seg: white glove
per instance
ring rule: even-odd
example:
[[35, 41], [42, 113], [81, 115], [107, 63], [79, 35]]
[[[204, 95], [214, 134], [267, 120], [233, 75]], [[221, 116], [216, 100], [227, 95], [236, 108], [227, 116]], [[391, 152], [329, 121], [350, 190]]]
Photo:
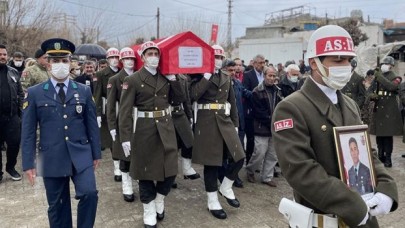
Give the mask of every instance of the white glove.
[[126, 157], [130, 156], [131, 146], [131, 144], [128, 140], [127, 142], [123, 142], [122, 145], [125, 157]]
[[101, 116], [97, 116], [97, 123], [99, 128], [101, 128], [101, 123], [102, 121]]
[[117, 140], [116, 139], [116, 130], [114, 129], [110, 131], [110, 135], [111, 135], [113, 141]]
[[193, 128], [193, 122], [194, 122], [193, 118], [190, 118], [190, 126], [192, 130]]
[[211, 73], [204, 73], [204, 78], [208, 80], [210, 80], [210, 79], [212, 75]]
[[361, 226], [366, 224], [369, 218], [369, 208], [365, 216], [362, 221], [357, 225], [360, 226]]
[[170, 81], [176, 81], [176, 76], [172, 74], [168, 75], [166, 75], [166, 78]]
[[238, 127], [235, 127], [235, 129], [238, 135]]
[[371, 199], [366, 202], [367, 205], [370, 209], [370, 214], [371, 216], [384, 215], [389, 213], [392, 207], [393, 201], [393, 199], [383, 193], [377, 192]]

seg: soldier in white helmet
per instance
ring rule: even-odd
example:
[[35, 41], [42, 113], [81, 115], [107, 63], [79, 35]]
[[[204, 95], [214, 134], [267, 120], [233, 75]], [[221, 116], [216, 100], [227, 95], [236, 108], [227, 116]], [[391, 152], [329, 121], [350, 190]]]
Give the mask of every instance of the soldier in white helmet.
[[118, 49], [113, 47], [108, 49], [106, 55], [109, 66], [100, 71], [96, 73], [93, 79], [93, 83], [94, 91], [93, 96], [95, 100], [97, 113], [97, 120], [101, 135], [101, 149], [110, 148], [114, 165], [114, 180], [117, 182], [122, 182], [122, 177], [121, 172], [119, 168], [119, 159], [114, 156], [112, 144], [112, 139], [108, 129], [106, 113], [107, 109], [107, 86], [109, 78], [117, 74], [119, 71], [118, 64], [119, 66], [119, 59], [120, 53]]
[[[341, 179], [333, 134], [333, 127], [356, 125], [362, 124], [358, 107], [354, 101], [339, 91], [348, 83], [352, 74], [351, 59], [356, 56], [352, 39], [348, 32], [341, 27], [334, 25], [328, 25], [315, 30], [308, 42], [307, 55], [312, 74], [305, 81], [301, 89], [295, 92], [286, 98], [277, 105], [272, 119], [272, 134], [277, 155], [283, 175], [294, 190], [294, 198], [296, 202], [311, 209], [316, 213], [314, 219], [310, 218], [310, 227], [325, 227], [326, 222], [333, 227], [338, 227], [338, 218], [350, 227], [378, 227], [376, 216], [387, 214], [398, 207], [398, 195], [396, 183], [375, 155], [374, 163], [376, 182], [374, 193], [368, 198], [362, 198], [362, 194], [351, 190]], [[325, 215], [332, 214], [337, 216], [337, 218]]]
[[113, 158], [118, 158], [120, 161], [120, 168], [122, 179], [122, 185], [123, 197], [125, 201], [129, 202], [133, 202], [135, 198], [133, 190], [132, 181], [131, 177], [129, 175], [130, 161], [130, 157], [125, 156], [120, 140], [118, 125], [118, 115], [123, 82], [126, 77], [134, 73], [135, 59], [135, 54], [134, 50], [128, 47], [124, 47], [124, 48], [120, 50], [120, 60], [123, 66], [123, 69], [119, 71], [119, 73], [109, 78], [107, 86], [107, 118], [108, 126], [113, 142], [113, 148], [112, 150]]
[[224, 158], [228, 160], [228, 166], [225, 173], [225, 176], [219, 189], [219, 193], [224, 196], [228, 203], [233, 207], [238, 208], [240, 204], [232, 189], [233, 184], [239, 172], [243, 165], [244, 157], [244, 152], [238, 134], [239, 121], [231, 77], [228, 76], [221, 71], [223, 59], [225, 58], [224, 51], [222, 47], [218, 45], [213, 45], [215, 53], [215, 72], [193, 77], [190, 90], [191, 101], [195, 102], [194, 109], [196, 113], [195, 119], [194, 141], [192, 155], [193, 162], [204, 165], [204, 181], [208, 199], [208, 209], [213, 216], [219, 219], [223, 219], [227, 218], [227, 214], [222, 208], [219, 202], [217, 193], [218, 189], [217, 181], [218, 177], [218, 168], [222, 166]]
[[149, 41], [142, 44], [139, 53], [144, 64], [140, 70], [125, 78], [123, 84], [121, 98], [121, 104], [119, 110], [119, 130], [120, 138], [125, 155], [131, 157], [130, 176], [134, 179], [139, 180], [139, 190], [140, 200], [143, 205], [143, 219], [145, 227], [156, 227], [157, 220], [163, 220], [165, 216], [164, 203], [164, 199], [169, 193], [174, 180], [177, 174], [177, 148], [176, 135], [171, 114], [170, 102], [180, 103], [185, 100], [185, 95], [182, 90], [180, 82], [175, 75], [169, 75], [163, 76], [159, 71], [158, 67], [161, 55], [159, 47], [153, 41]]

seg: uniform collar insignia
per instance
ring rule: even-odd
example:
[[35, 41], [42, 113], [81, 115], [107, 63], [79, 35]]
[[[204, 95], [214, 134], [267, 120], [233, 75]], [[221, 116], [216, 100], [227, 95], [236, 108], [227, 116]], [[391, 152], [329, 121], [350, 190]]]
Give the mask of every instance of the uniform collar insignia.
[[43, 87], [44, 90], [49, 90], [49, 83], [45, 83]]
[[72, 87], [75, 89], [79, 88], [78, 87], [76, 83], [72, 81]]

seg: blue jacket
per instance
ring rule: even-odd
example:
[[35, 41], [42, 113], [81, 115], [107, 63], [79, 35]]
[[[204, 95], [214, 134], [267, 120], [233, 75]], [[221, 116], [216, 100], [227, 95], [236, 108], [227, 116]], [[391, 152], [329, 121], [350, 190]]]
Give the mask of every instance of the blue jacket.
[[[244, 88], [252, 92], [256, 86], [257, 87], [259, 84], [259, 82], [256, 73], [256, 72], [253, 68], [252, 70], [245, 72], [244, 71], [243, 84]], [[253, 104], [251, 99], [245, 99], [244, 104], [244, 114], [247, 119], [253, 119]]]
[[244, 87], [240, 81], [236, 79], [232, 79], [232, 83], [235, 95], [236, 100], [236, 104], [238, 112], [239, 118], [239, 130], [244, 130], [245, 126], [244, 109], [243, 103], [242, 100], [244, 98], [247, 100], [251, 99], [252, 93], [252, 92], [244, 88]]
[[[23, 104], [22, 133], [22, 140], [21, 144], [22, 152], [22, 165], [24, 171], [30, 169], [37, 168], [39, 175], [46, 177], [53, 177], [72, 176], [73, 166], [78, 173], [93, 165], [93, 160], [97, 160], [101, 158], [100, 134], [96, 119], [96, 111], [94, 102], [92, 98], [90, 87], [69, 80], [69, 84], [66, 95], [65, 104], [61, 102], [51, 81], [50, 80], [29, 88], [27, 96]], [[37, 136], [36, 131], [38, 125], [40, 130], [39, 155], [36, 159], [36, 140]]]

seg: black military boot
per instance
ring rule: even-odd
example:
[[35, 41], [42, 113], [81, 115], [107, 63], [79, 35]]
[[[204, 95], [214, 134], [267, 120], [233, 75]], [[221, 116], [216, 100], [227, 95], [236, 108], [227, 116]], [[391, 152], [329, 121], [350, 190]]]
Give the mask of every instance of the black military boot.
[[385, 159], [384, 166], [390, 168], [392, 167], [391, 153], [388, 154], [387, 152]]

